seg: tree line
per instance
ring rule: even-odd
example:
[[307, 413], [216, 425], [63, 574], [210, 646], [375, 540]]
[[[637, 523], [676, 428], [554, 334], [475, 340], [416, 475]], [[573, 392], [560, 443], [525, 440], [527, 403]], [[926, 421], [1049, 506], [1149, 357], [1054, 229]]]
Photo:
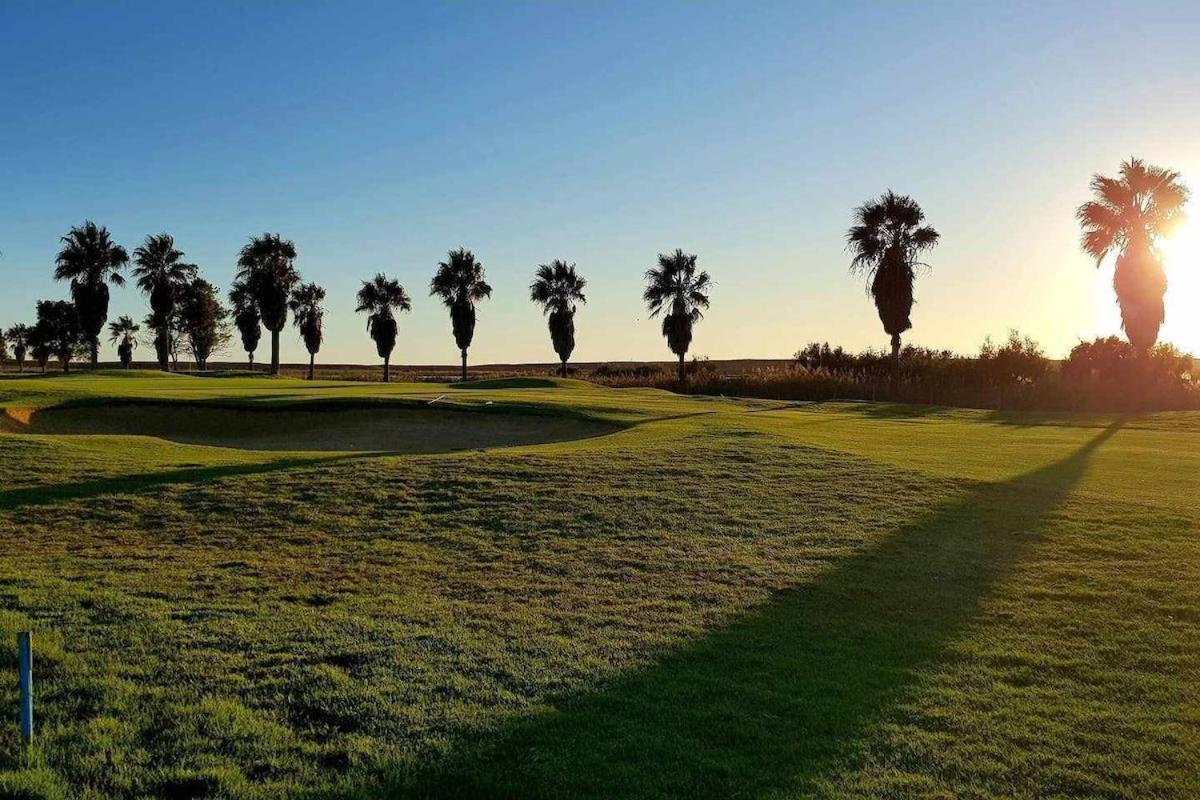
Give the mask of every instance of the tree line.
[[[304, 281], [296, 266], [297, 248], [275, 232], [252, 237], [238, 252], [235, 276], [224, 304], [216, 287], [200, 276], [169, 234], [149, 235], [131, 254], [114, 242], [108, 230], [89, 220], [65, 234], [53, 270], [56, 280], [69, 282], [70, 300], [40, 300], [36, 306], [36, 322], [9, 327], [0, 342], [10, 345], [20, 370], [28, 356], [43, 369], [53, 357], [69, 372], [71, 360], [86, 354], [93, 365], [98, 364], [100, 337], [106, 330], [123, 366], [130, 366], [144, 325], [161, 369], [169, 371], [186, 349], [199, 370], [237, 334], [252, 369], [264, 328], [270, 335], [270, 373], [278, 375], [280, 338], [290, 316], [309, 355], [308, 375], [311, 380], [323, 338], [326, 292], [320, 285]], [[1114, 286], [1124, 331], [1135, 350], [1148, 353], [1155, 344], [1165, 315], [1166, 278], [1159, 244], [1182, 220], [1189, 193], [1176, 172], [1132, 158], [1121, 164], [1117, 177], [1095, 175], [1090, 186], [1094, 198], [1077, 208], [1084, 250], [1100, 265], [1109, 254], [1117, 254]], [[916, 279], [928, 265], [921, 260], [941, 239], [914, 198], [889, 191], [856, 207], [846, 239], [851, 271], [862, 275], [890, 344], [891, 356], [898, 373], [904, 334], [910, 329]], [[652, 318], [662, 317], [661, 332], [678, 362], [678, 380], [686, 380], [685, 360], [696, 325], [710, 305], [711, 275], [697, 266], [698, 257], [679, 249], [659, 255], [656, 264], [646, 272], [643, 300]], [[458, 248], [437, 265], [428, 293], [447, 307], [465, 381], [468, 351], [473, 341], [478, 305], [493, 294], [482, 263], [467, 248]], [[530, 300], [542, 308], [563, 376], [575, 345], [575, 316], [587, 283], [574, 264], [558, 259], [538, 267], [529, 288]], [[409, 294], [399, 282], [379, 272], [356, 293], [356, 312], [366, 314], [366, 328], [383, 363], [383, 381], [390, 379], [390, 362], [398, 337], [397, 315], [413, 308]], [[130, 260], [137, 288], [146, 295], [150, 311], [139, 324], [127, 315], [108, 322], [109, 286], [122, 287]]]

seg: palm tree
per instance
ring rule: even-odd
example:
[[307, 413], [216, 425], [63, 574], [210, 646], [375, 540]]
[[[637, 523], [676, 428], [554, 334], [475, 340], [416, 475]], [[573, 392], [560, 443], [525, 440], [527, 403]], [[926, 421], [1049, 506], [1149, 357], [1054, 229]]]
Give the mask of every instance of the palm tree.
[[300, 275], [294, 266], [297, 253], [294, 243], [289, 240], [284, 240], [277, 234], [265, 233], [261, 236], [252, 238], [240, 251], [236, 279], [247, 286], [253, 297], [264, 326], [271, 332], [271, 375], [279, 374], [279, 353], [280, 333], [287, 322], [288, 302], [292, 288], [300, 281]]
[[439, 297], [449, 309], [455, 341], [461, 352], [462, 380], [467, 380], [467, 351], [472, 341], [476, 320], [476, 303], [491, 296], [492, 289], [486, 281], [483, 266], [472, 253], [464, 248], [449, 252], [447, 261], [439, 263], [437, 271], [430, 284], [430, 295]]
[[120, 361], [123, 367], [127, 369], [131, 366], [133, 351], [137, 346], [136, 334], [140, 331], [140, 327], [129, 315], [122, 315], [115, 321], [108, 324], [110, 342], [116, 344]]
[[19, 373], [23, 370], [23, 365], [28, 352], [31, 328], [25, 324], [15, 324], [7, 329], [4, 333], [4, 337], [13, 348], [13, 356], [17, 363]]
[[233, 309], [233, 321], [239, 332], [243, 347], [248, 356], [249, 368], [253, 372], [254, 362], [254, 355], [261, 337], [261, 316], [252, 293], [245, 282], [235, 281], [231, 286], [229, 292], [229, 299]]
[[310, 357], [308, 380], [314, 380], [315, 364], [315, 355], [319, 351], [323, 337], [322, 325], [324, 310], [321, 304], [326, 296], [326, 290], [314, 283], [301, 283], [293, 289], [289, 303], [289, 307], [293, 315], [294, 325], [300, 332]]
[[560, 358], [562, 378], [567, 376], [567, 363], [575, 345], [574, 317], [577, 303], [587, 303], [583, 290], [586, 286], [586, 279], [577, 273], [575, 264], [569, 264], [562, 260], [555, 260], [548, 265], [540, 265], [530, 286], [530, 297], [533, 302], [541, 305], [544, 313], [549, 315], [548, 325], [554, 349]]
[[670, 254], [658, 254], [658, 266], [644, 273], [648, 284], [642, 296], [653, 319], [666, 310], [662, 325], [662, 331], [672, 352], [677, 355], [679, 363], [678, 369], [680, 382], [686, 380], [685, 364], [684, 360], [692, 339], [694, 324], [703, 318], [702, 309], [708, 309], [710, 305], [708, 294], [712, 284], [709, 274], [705, 271], [696, 272], [697, 256], [678, 249]]
[[98, 363], [99, 335], [106, 321], [110, 295], [108, 285], [123, 286], [125, 281], [120, 271], [129, 260], [126, 250], [113, 242], [107, 229], [88, 220], [81, 226], [73, 227], [61, 240], [62, 246], [56, 258], [55, 280], [70, 280], [72, 298], [84, 337], [90, 349], [90, 357], [93, 367]]
[[1179, 182], [1179, 173], [1132, 158], [1122, 164], [1118, 179], [1095, 174], [1090, 187], [1097, 198], [1078, 207], [1077, 216], [1083, 230], [1081, 247], [1100, 264], [1106, 255], [1114, 251], [1118, 253], [1113, 282], [1124, 329], [1132, 345], [1146, 353], [1154, 345], [1165, 317], [1164, 298], [1167, 282], [1158, 242], [1185, 218], [1183, 207], [1189, 196], [1188, 189]]
[[172, 350], [170, 323], [178, 305], [181, 293], [197, 276], [198, 269], [196, 265], [184, 261], [184, 253], [176, 248], [173, 237], [165, 233], [148, 235], [142, 245], [135, 249], [133, 256], [135, 264], [133, 272], [137, 279], [138, 288], [148, 295], [156, 334], [155, 341], [156, 353], [161, 371], [170, 371], [169, 358]]
[[389, 279], [382, 273], [377, 273], [372, 281], [364, 281], [356, 297], [358, 305], [355, 312], [368, 312], [367, 331], [376, 344], [378, 354], [383, 360], [383, 381], [387, 383], [390, 379], [390, 356], [394, 348], [397, 336], [397, 323], [393, 311], [411, 311], [411, 301], [404, 288], [394, 279]]
[[885, 331], [891, 338], [892, 355], [898, 375], [901, 341], [901, 334], [912, 327], [910, 317], [914, 300], [913, 289], [917, 270], [925, 265], [916, 260], [919, 254], [936, 246], [940, 235], [930, 226], [922, 224], [925, 218], [920, 206], [910, 197], [889, 190], [877, 199], [869, 200], [854, 210], [854, 224], [847, 233], [847, 249], [854, 254], [850, 270], [865, 274], [869, 294], [873, 299]]

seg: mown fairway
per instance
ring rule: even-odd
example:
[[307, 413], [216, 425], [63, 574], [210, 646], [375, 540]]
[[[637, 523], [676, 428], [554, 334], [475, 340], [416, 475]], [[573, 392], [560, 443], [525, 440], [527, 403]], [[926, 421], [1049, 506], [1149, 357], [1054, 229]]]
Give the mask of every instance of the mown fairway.
[[[0, 797], [767, 797], [1198, 797], [1200, 785], [1200, 414], [1135, 417], [1029, 417], [858, 404], [795, 405], [696, 398], [537, 379], [462, 387], [142, 375], [0, 380], [0, 626]], [[35, 630], [39, 731], [31, 753], [17, 742], [14, 632]]]

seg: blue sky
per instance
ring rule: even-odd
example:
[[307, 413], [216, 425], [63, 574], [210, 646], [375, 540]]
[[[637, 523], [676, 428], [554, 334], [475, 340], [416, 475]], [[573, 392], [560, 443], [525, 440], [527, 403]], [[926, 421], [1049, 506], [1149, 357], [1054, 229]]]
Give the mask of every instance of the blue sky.
[[[374, 362], [374, 349], [352, 307], [358, 282], [381, 270], [400, 279], [414, 297], [414, 312], [402, 320], [396, 363], [451, 363], [456, 356], [446, 313], [427, 296], [428, 278], [447, 250], [465, 244], [482, 258], [496, 293], [481, 309], [472, 361], [552, 360], [543, 318], [526, 297], [535, 265], [557, 257], [575, 261], [590, 281], [589, 303], [578, 317], [577, 360], [668, 358], [662, 336], [640, 307], [641, 275], [659, 252], [681, 247], [697, 254], [716, 279], [711, 314], [698, 328], [692, 352], [713, 357], [786, 357], [808, 340], [826, 339], [855, 348], [887, 345], [860, 281], [848, 274], [842, 238], [854, 206], [889, 187], [915, 196], [944, 237], [918, 287], [911, 342], [966, 351], [1016, 325], [1059, 355], [1080, 339], [1116, 329], [1108, 278], [1079, 251], [1073, 214], [1094, 171], [1112, 171], [1131, 154], [1181, 170], [1191, 186], [1200, 188], [1200, 5], [1193, 3], [587, 3], [179, 3], [59, 4], [32, 2], [0, 5], [0, 276], [0, 324], [30, 318], [36, 299], [67, 295], [50, 277], [59, 235], [87, 217], [105, 225], [131, 250], [147, 233], [169, 231], [210, 280], [227, 287], [238, 248], [253, 232], [277, 231], [297, 242], [300, 271], [329, 290], [325, 361]], [[1195, 272], [1181, 257], [1172, 265], [1166, 336], [1200, 351]], [[115, 293], [110, 315], [145, 312], [145, 300], [131, 288]], [[283, 357], [301, 358], [300, 338], [288, 332]]]

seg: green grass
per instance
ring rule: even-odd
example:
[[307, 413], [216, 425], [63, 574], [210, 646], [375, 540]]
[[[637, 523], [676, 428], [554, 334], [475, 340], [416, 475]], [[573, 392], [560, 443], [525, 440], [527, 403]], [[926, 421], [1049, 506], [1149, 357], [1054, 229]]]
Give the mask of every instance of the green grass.
[[1191, 798], [1200, 794], [1200, 414], [1113, 417], [1021, 416], [867, 404], [806, 405], [679, 397], [658, 391], [602, 389], [574, 381], [490, 382], [470, 387], [111, 375], [0, 380], [0, 404], [10, 410], [0, 440], [0, 672], [15, 672], [14, 632], [35, 630], [39, 732], [29, 752], [17, 743], [15, 680], [0, 680], [0, 797], [592, 797], [596, 798], [1003, 797]]

